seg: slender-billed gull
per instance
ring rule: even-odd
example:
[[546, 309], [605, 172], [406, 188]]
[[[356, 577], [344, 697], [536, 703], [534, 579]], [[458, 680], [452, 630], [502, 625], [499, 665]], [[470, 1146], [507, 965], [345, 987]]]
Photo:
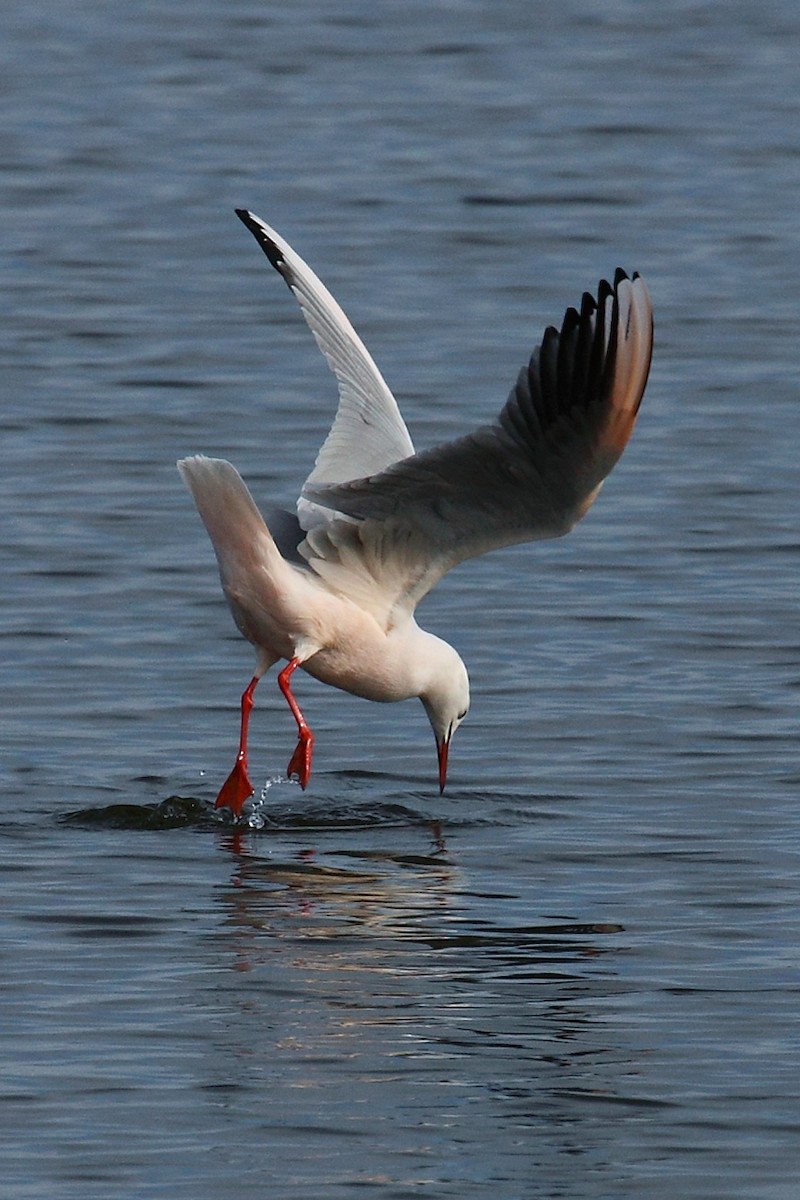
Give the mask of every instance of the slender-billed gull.
[[178, 464], [214, 545], [224, 593], [240, 631], [257, 649], [257, 666], [241, 702], [241, 734], [237, 760], [215, 803], [238, 814], [253, 790], [247, 767], [248, 721], [258, 680], [275, 662], [287, 660], [277, 680], [298, 725], [298, 741], [287, 770], [305, 788], [310, 778], [314, 737], [292, 692], [292, 676], [298, 666], [324, 682], [364, 698], [384, 702], [419, 697], [431, 723], [437, 744], [440, 791], [445, 787], [450, 741], [469, 710], [469, 680], [463, 660], [449, 644], [416, 625], [415, 605], [457, 563], [502, 546], [566, 534], [587, 511], [630, 437], [648, 376], [652, 345], [652, 308], [643, 279], [618, 269], [612, 284], [602, 279], [594, 296], [584, 293], [579, 310], [567, 308], [560, 330], [549, 326], [496, 419], [459, 439], [416, 454], [394, 397], [342, 309], [307, 265], [276, 232], [249, 211], [236, 211], [293, 293], [338, 382], [339, 402], [335, 420], [302, 490], [295, 514], [275, 511], [264, 520], [238, 472], [228, 461], [193, 455]]

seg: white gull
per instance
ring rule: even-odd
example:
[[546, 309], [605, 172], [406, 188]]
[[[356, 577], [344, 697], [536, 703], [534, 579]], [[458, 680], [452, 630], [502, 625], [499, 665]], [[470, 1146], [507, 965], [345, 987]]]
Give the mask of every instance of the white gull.
[[382, 703], [419, 697], [431, 723], [437, 744], [440, 790], [444, 790], [450, 741], [469, 710], [469, 679], [462, 659], [448, 643], [417, 626], [414, 615], [416, 604], [448, 570], [463, 560], [509, 544], [564, 535], [584, 516], [630, 437], [647, 379], [652, 351], [652, 307], [643, 279], [618, 269], [612, 285], [602, 279], [595, 297], [585, 292], [579, 310], [568, 308], [560, 329], [548, 327], [496, 420], [461, 438], [417, 454], [393, 395], [341, 308], [309, 267], [276, 232], [249, 211], [236, 211], [293, 293], [338, 382], [339, 402], [335, 420], [298, 499], [296, 516], [276, 509], [266, 523], [238, 472], [225, 460], [193, 455], [178, 464], [214, 545], [223, 588], [238, 628], [257, 650], [256, 671], [242, 697], [240, 745], [234, 767], [215, 801], [238, 815], [253, 790], [247, 764], [248, 721], [258, 680], [278, 660], [287, 660], [277, 679], [298, 725], [298, 742], [287, 769], [305, 789], [310, 778], [314, 737], [292, 692], [291, 677], [298, 666], [329, 685]]

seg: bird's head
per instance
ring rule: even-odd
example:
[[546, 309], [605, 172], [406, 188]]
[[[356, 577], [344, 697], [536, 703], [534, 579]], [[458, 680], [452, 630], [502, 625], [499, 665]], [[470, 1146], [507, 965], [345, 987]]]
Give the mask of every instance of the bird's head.
[[455, 650], [446, 643], [440, 641], [435, 658], [435, 673], [432, 683], [420, 697], [429, 719], [435, 735], [438, 756], [440, 793], [445, 790], [450, 740], [467, 714], [470, 702], [469, 678], [463, 662]]

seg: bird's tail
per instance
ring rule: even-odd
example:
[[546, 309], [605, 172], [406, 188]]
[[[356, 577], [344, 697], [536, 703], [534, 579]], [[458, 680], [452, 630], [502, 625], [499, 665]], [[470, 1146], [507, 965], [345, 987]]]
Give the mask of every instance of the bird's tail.
[[250, 575], [254, 567], [269, 568], [270, 560], [280, 561], [280, 555], [269, 530], [241, 476], [229, 462], [197, 455], [180, 460], [177, 465], [183, 479], [192, 494], [216, 553], [223, 585], [226, 591], [236, 588], [239, 579]]

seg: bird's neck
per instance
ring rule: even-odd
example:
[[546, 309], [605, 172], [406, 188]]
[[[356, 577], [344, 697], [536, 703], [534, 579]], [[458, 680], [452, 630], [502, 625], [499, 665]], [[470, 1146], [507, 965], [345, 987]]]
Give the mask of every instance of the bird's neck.
[[399, 647], [404, 667], [409, 676], [409, 693], [423, 698], [438, 690], [441, 680], [447, 677], [456, 662], [463, 667], [460, 657], [450, 644], [433, 634], [420, 628], [412, 618], [403, 628]]

